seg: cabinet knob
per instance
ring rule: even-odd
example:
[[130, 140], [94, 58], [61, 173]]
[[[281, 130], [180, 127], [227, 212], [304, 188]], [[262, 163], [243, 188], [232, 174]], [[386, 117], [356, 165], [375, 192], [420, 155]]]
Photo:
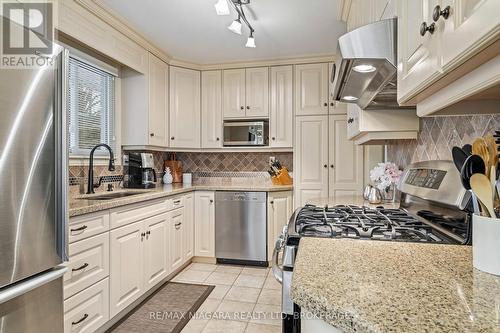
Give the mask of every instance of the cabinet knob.
[[334, 106], [334, 102], [331, 102], [330, 105], [332, 108]]
[[328, 103], [324, 103], [324, 106], [327, 107], [328, 105]]
[[324, 168], [328, 168], [328, 165], [326, 164], [324, 164]]
[[348, 119], [347, 122], [349, 124], [353, 123], [354, 121], [354, 117], [353, 119], [352, 117]]
[[250, 106], [246, 106], [246, 109], [249, 110], [250, 108]]
[[335, 168], [334, 164], [331, 164], [330, 166], [333, 170]]
[[210, 199], [209, 202], [212, 203], [215, 201], [212, 199]]
[[217, 136], [216, 141], [220, 141], [220, 138], [218, 137]]
[[172, 136], [170, 139], [173, 140], [176, 138]]
[[435, 30], [435, 23], [432, 23], [429, 25], [428, 26], [426, 22], [422, 22], [421, 26], [420, 27], [420, 32], [421, 36], [426, 36], [424, 35], [428, 32], [431, 34], [433, 34]]
[[150, 136], [153, 137], [154, 137], [155, 134], [154, 133], [150, 133]]
[[276, 141], [275, 137], [272, 137], [273, 142], [275, 139]]
[[436, 22], [439, 20], [440, 16], [442, 16], [445, 20], [448, 19], [448, 18], [450, 14], [450, 6], [446, 6], [442, 11], [441, 8], [438, 4], [434, 9], [433, 12], [433, 21]]
[[270, 204], [273, 205], [274, 203], [274, 201], [270, 201]]
[[244, 110], [244, 106], [241, 106], [240, 109], [243, 110]]

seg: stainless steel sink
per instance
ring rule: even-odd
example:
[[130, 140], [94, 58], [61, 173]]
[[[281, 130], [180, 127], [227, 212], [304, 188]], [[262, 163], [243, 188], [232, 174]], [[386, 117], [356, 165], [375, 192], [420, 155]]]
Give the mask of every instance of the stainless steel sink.
[[86, 197], [79, 198], [79, 199], [84, 200], [109, 200], [121, 198], [131, 196], [143, 194], [149, 192], [143, 191], [141, 192], [115, 192], [98, 195]]

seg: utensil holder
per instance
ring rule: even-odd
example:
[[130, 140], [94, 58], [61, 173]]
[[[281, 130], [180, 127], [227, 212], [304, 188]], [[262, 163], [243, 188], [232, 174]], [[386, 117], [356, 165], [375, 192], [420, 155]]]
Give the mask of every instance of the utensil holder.
[[500, 257], [497, 252], [500, 248], [500, 219], [481, 216], [474, 214], [472, 224], [473, 222], [473, 266], [478, 270], [495, 275], [500, 275]]
[[291, 185], [293, 184], [293, 180], [290, 176], [287, 169], [285, 168], [281, 168], [283, 169], [280, 169], [277, 175], [271, 178], [272, 183], [275, 185]]

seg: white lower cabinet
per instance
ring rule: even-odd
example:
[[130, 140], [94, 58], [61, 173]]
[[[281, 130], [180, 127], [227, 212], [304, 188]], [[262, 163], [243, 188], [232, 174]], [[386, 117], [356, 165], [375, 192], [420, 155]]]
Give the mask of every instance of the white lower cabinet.
[[109, 312], [109, 279], [106, 278], [64, 301], [64, 333], [70, 333], [74, 332], [83, 333], [90, 333], [95, 331], [110, 319]]
[[286, 191], [282, 192], [269, 192], [268, 197], [268, 260], [272, 259], [273, 250], [277, 239], [282, 232], [283, 227], [288, 224], [289, 219], [293, 212], [293, 199], [291, 191]]
[[169, 266], [171, 272], [182, 266], [183, 262], [184, 253], [183, 252], [184, 235], [183, 214], [183, 209], [181, 208], [175, 210], [171, 212], [171, 220], [169, 224], [169, 230], [170, 234], [169, 241], [169, 248], [170, 262]]
[[144, 276], [145, 290], [149, 289], [165, 278], [170, 272], [168, 265], [168, 259], [169, 227], [170, 217], [168, 213], [166, 213], [148, 219], [144, 221], [145, 234], [144, 243]]
[[195, 255], [201, 257], [215, 257], [215, 193], [212, 191], [197, 191], [195, 194]]
[[144, 252], [144, 234], [143, 220], [117, 229], [110, 231], [110, 258], [111, 256], [110, 283], [111, 287], [110, 292], [110, 312], [111, 318], [125, 308], [144, 293], [143, 281], [144, 269], [143, 262]]

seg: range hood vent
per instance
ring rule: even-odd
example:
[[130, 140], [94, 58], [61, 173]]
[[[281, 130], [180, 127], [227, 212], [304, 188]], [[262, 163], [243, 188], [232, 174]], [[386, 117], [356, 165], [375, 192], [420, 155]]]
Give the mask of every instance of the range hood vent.
[[392, 18], [363, 26], [340, 37], [338, 41], [338, 54], [340, 58], [340, 65], [335, 76], [336, 80], [333, 93], [335, 100], [347, 103], [355, 103], [362, 109], [386, 109], [401, 108], [397, 102], [397, 18]]

